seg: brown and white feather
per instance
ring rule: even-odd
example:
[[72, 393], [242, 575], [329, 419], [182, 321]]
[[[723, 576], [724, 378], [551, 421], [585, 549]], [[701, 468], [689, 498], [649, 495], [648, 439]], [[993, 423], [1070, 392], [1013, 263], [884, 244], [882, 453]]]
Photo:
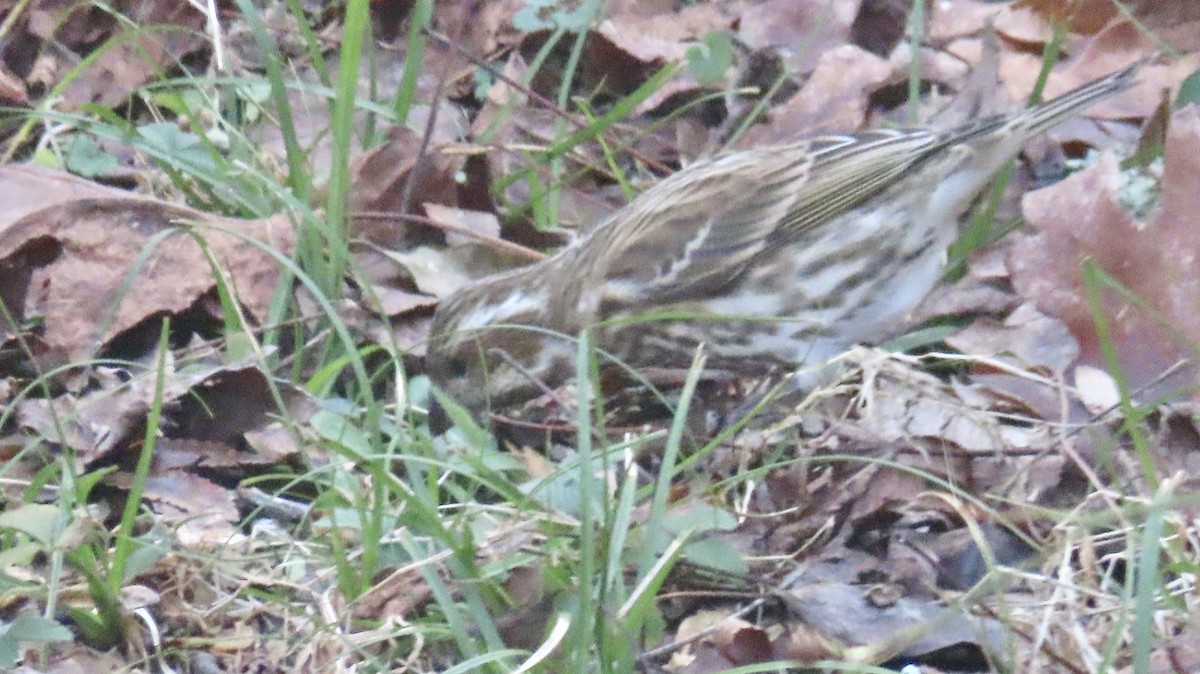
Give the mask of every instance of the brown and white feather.
[[[1034, 133], [1134, 84], [1136, 65], [1084, 85], [1060, 97], [1008, 116], [987, 117], [949, 130], [877, 130], [732, 153], [700, 161], [660, 182], [555, 256], [526, 268], [480, 280], [443, 302], [435, 314], [428, 360], [432, 380], [482, 419], [490, 405], [505, 407], [537, 393], [532, 376], [554, 388], [573, 375], [571, 337], [584, 327], [597, 326], [598, 347], [634, 366], [686, 366], [698, 344], [705, 343], [712, 366], [750, 373], [822, 363], [855, 343], [876, 341], [906, 317], [936, 283], [963, 213], [997, 172]], [[671, 320], [628, 320], [669, 313]]]

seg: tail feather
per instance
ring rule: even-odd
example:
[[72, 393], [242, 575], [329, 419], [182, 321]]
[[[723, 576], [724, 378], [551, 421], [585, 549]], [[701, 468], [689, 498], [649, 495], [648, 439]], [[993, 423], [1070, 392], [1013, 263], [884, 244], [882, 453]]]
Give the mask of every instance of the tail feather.
[[1084, 84], [1073, 90], [1030, 108], [1025, 114], [1019, 115], [1016, 119], [1024, 122], [1028, 134], [1037, 133], [1051, 126], [1059, 120], [1077, 111], [1088, 107], [1104, 99], [1128, 89], [1137, 83], [1136, 74], [1142, 65], [1141, 60], [1125, 68], [1093, 81]]
[[[978, 120], [949, 131], [942, 146], [946, 146], [969, 141], [974, 138], [997, 132], [1012, 137], [1024, 139], [1048, 129], [1063, 119], [1100, 101], [1130, 88], [1137, 83], [1136, 75], [1144, 61], [1139, 61], [1125, 68], [1084, 84], [1051, 100], [1040, 103], [1014, 115], [998, 115]], [[1007, 126], [1007, 133], [1000, 130]]]

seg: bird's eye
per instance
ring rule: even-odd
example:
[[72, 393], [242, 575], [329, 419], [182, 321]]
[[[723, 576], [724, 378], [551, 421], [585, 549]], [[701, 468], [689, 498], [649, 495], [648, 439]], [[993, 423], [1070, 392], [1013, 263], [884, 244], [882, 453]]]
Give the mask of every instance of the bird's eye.
[[468, 368], [467, 359], [461, 356], [457, 356], [452, 358], [448, 364], [451, 376], [456, 377], [462, 377], [466, 375]]

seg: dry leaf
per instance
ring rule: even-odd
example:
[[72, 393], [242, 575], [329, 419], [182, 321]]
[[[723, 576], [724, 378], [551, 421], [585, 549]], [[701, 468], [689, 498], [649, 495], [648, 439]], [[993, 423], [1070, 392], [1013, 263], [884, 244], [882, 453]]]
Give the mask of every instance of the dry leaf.
[[[19, 321], [32, 314], [44, 315], [46, 344], [76, 362], [94, 356], [115, 336], [154, 317], [185, 311], [215, 287], [212, 268], [200, 247], [184, 228], [205, 240], [237, 298], [257, 321], [264, 321], [279, 278], [279, 263], [269, 254], [240, 236], [259, 241], [285, 256], [290, 254], [294, 236], [286, 217], [254, 221], [215, 217], [147, 198], [112, 195], [112, 190], [97, 190], [91, 183], [49, 170], [23, 165], [0, 166], [0, 195], [26, 190], [43, 198], [50, 205], [34, 212], [27, 201], [0, 217], [0, 293]], [[158, 240], [152, 250], [147, 247], [157, 235], [173, 227], [181, 230]]]

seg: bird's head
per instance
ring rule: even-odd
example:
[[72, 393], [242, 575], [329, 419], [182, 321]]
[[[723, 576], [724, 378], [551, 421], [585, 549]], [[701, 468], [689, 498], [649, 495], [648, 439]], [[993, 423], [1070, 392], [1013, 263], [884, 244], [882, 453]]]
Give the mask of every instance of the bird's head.
[[490, 277], [485, 282], [469, 285], [441, 302], [434, 316], [426, 358], [426, 370], [433, 384], [467, 410], [485, 429], [489, 424], [489, 412], [508, 409], [537, 396], [541, 391], [540, 382], [552, 388], [562, 385], [572, 375], [573, 349], [570, 339], [548, 332], [544, 326], [558, 325], [549, 315], [557, 299], [548, 285], [534, 281], [536, 275]]

